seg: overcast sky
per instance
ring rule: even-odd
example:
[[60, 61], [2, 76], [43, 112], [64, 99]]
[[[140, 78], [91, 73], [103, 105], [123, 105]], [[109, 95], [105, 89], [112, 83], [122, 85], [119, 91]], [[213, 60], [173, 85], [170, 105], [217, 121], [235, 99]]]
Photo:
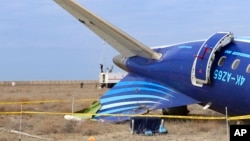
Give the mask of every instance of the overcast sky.
[[[4, 0], [0, 6], [0, 81], [25, 80], [81, 80], [98, 79], [99, 70], [99, 63], [107, 64], [108, 67], [112, 66], [112, 57], [118, 54], [113, 48], [103, 42], [99, 37], [94, 34], [58, 5], [52, 0]], [[163, 45], [192, 40], [208, 38], [212, 33], [220, 31], [229, 31], [233, 32], [235, 36], [250, 36], [250, 15], [249, 0], [243, 0], [239, 1], [231, 0], [219, 0], [217, 1], [205, 0], [131, 0], [77, 0], [77, 2], [120, 28], [148, 46], [154, 46]], [[119, 72], [118, 68], [114, 66], [114, 71]]]

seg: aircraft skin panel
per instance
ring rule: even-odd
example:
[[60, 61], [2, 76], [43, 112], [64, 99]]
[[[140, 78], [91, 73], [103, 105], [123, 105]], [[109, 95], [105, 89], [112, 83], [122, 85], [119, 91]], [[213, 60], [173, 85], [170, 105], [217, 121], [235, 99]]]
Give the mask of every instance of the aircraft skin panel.
[[[102, 110], [104, 110], [114, 107], [120, 107], [118, 106], [123, 107], [121, 106], [129, 107], [126, 105], [130, 105], [143, 104], [147, 103], [154, 104], [159, 104], [159, 102], [149, 101], [140, 101], [136, 100], [138, 101], [134, 100], [136, 101], [123, 102], [119, 102], [108, 104], [106, 104], [102, 106]], [[119, 109], [121, 108], [117, 109], [119, 111], [122, 109]], [[145, 98], [144, 96], [143, 98]]]
[[72, 15], [85, 25], [91, 30], [96, 33], [96, 34], [107, 42], [119, 52], [126, 57], [129, 57], [137, 55], [143, 57], [150, 59], [157, 59], [157, 60], [161, 58], [161, 54], [158, 53], [148, 47], [142, 43], [138, 41], [132, 37], [114, 26], [106, 21], [102, 19], [83, 7], [71, 0], [55, 0], [55, 1]]
[[140, 94], [134, 93], [130, 93], [130, 95], [127, 95], [127, 93], [124, 93], [124, 95], [121, 95], [113, 97], [113, 96], [105, 98], [106, 99], [102, 99], [102, 102], [103, 104], [115, 101], [122, 99], [134, 98], [135, 99], [144, 98], [159, 99], [167, 101], [169, 101], [169, 99], [167, 98], [163, 98], [157, 95], [150, 95]]
[[[143, 77], [137, 74], [130, 73], [109, 91], [102, 96], [100, 100], [101, 106], [100, 111], [99, 109], [98, 114], [143, 114], [149, 111], [157, 109], [167, 108], [181, 106], [190, 104], [199, 103], [200, 102], [196, 100], [182, 94], [156, 81], [146, 77]], [[120, 122], [122, 118], [122, 120], [129, 119], [129, 117], [118, 117], [108, 116], [110, 117], [104, 116], [96, 116], [95, 118], [105, 121], [112, 122]]]

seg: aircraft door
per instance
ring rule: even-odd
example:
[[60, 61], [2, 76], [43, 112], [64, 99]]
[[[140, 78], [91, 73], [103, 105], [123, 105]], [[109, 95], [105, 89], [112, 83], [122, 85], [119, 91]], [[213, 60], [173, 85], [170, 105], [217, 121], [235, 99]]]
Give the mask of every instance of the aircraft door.
[[205, 84], [209, 84], [210, 80], [210, 73], [211, 67], [215, 57], [215, 52], [221, 50], [219, 49], [227, 45], [233, 41], [233, 34], [230, 32], [217, 32], [208, 38], [201, 46], [196, 56], [192, 67], [191, 76], [191, 81], [194, 86], [202, 87], [204, 83]]

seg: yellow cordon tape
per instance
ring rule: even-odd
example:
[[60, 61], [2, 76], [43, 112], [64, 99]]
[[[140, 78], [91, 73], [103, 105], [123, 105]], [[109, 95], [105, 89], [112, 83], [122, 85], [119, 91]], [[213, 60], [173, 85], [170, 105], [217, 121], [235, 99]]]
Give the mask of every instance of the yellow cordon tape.
[[[121, 117], [125, 116], [132, 117], [158, 117], [163, 118], [180, 119], [185, 119], [204, 120], [226, 120], [226, 117], [222, 117], [206, 116], [184, 116], [166, 115], [137, 115], [119, 114], [97, 114], [79, 113], [73, 113], [73, 115], [80, 115], [85, 116], [83, 115], [89, 116], [93, 116], [91, 115], [98, 116], [114, 116]], [[49, 115], [72, 115], [72, 113], [64, 112], [44, 112], [26, 111], [18, 112], [0, 112], [0, 115], [13, 115], [28, 114], [32, 114]], [[0, 105], [6, 105], [23, 104], [33, 104], [52, 103], [68, 103], [73, 101], [71, 100], [46, 100], [42, 101], [36, 101], [10, 102], [0, 102]], [[250, 115], [242, 115], [244, 116], [240, 116], [228, 117], [227, 120], [241, 120], [250, 119]], [[95, 101], [99, 99], [77, 99], [79, 100], [74, 100], [74, 102], [78, 102]]]
[[[132, 117], [158, 117], [163, 118], [180, 119], [185, 119], [202, 120], [226, 120], [226, 117], [222, 117], [204, 116], [183, 116], [165, 115], [137, 115], [119, 114], [100, 114], [76, 113], [61, 112], [41, 112], [27, 111], [23, 111], [21, 112], [0, 112], [0, 115], [14, 115], [27, 114], [31, 114], [48, 115], [78, 115], [85, 116], [83, 115], [90, 116], [94, 115], [97, 116], [114, 116], [121, 117], [125, 116]], [[228, 120], [239, 120], [250, 119], [250, 115], [246, 115], [242, 116], [228, 117], [227, 121]]]
[[228, 119], [233, 120], [241, 120], [250, 119], [250, 115], [242, 115], [244, 116], [239, 116], [231, 117]]
[[[0, 102], [0, 105], [7, 105], [22, 104], [35, 104], [50, 103], [63, 103], [72, 102], [72, 100], [46, 100], [42, 101], [29, 101], [15, 102]], [[97, 99], [80, 99], [78, 100], [74, 100], [74, 102], [81, 102], [92, 101], [99, 100]]]

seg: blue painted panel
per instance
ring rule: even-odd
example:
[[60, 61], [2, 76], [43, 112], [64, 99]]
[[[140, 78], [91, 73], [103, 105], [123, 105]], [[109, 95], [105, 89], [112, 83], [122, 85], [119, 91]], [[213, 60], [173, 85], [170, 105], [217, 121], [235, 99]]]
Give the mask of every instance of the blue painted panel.
[[[191, 104], [197, 103], [199, 102], [174, 90], [156, 81], [144, 76], [137, 75], [137, 74], [130, 73], [122, 80], [109, 91], [102, 96], [100, 100], [101, 106], [100, 111], [99, 109], [98, 114], [142, 114], [152, 110], [186, 105]], [[97, 116], [94, 118], [112, 122], [118, 122], [127, 118], [123, 117], [121, 118], [109, 116]]]

